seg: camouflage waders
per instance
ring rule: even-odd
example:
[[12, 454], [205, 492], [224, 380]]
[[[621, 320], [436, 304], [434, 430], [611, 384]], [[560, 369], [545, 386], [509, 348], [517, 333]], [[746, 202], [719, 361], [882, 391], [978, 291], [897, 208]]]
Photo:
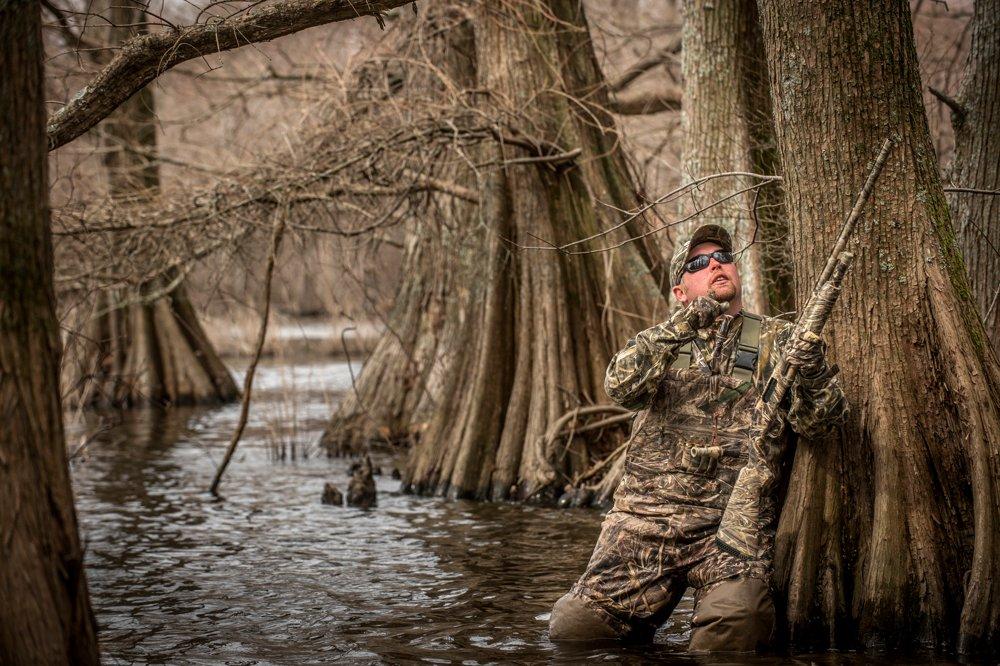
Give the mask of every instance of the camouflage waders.
[[[768, 556], [752, 561], [719, 550], [714, 538], [738, 473], [746, 463], [753, 409], [761, 386], [770, 372], [775, 349], [783, 346], [792, 330], [788, 321], [750, 316], [720, 316], [711, 326], [692, 332], [679, 310], [670, 320], [639, 333], [611, 362], [606, 379], [607, 393], [620, 404], [640, 410], [626, 456], [624, 475], [585, 573], [553, 609], [549, 633], [553, 639], [648, 638], [669, 615], [688, 586], [695, 589], [696, 604], [691, 649], [718, 650], [751, 650], [768, 641], [773, 624], [773, 606], [768, 593], [777, 499], [773, 495], [763, 499], [754, 526]], [[794, 386], [788, 421], [797, 432], [811, 437], [842, 416], [847, 406], [834, 378], [827, 374]], [[788, 438], [782, 426], [769, 433], [767, 445], [779, 458]]]

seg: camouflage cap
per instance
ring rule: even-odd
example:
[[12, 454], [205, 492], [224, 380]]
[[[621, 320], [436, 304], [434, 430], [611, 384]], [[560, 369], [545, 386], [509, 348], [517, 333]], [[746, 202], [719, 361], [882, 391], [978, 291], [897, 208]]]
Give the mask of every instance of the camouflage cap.
[[683, 273], [683, 268], [691, 248], [703, 243], [710, 242], [717, 243], [724, 251], [733, 252], [732, 240], [729, 233], [723, 226], [711, 224], [698, 227], [694, 232], [689, 240], [679, 244], [675, 249], [670, 266], [670, 274], [673, 286], [680, 283]]

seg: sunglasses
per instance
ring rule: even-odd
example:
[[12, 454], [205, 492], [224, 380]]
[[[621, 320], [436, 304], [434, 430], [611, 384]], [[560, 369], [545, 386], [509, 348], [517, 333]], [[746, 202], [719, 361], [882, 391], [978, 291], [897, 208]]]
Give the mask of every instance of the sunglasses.
[[708, 267], [712, 258], [721, 264], [728, 264], [734, 262], [734, 257], [733, 253], [720, 250], [707, 254], [702, 254], [694, 256], [685, 263], [683, 267], [685, 272], [692, 273], [698, 272]]

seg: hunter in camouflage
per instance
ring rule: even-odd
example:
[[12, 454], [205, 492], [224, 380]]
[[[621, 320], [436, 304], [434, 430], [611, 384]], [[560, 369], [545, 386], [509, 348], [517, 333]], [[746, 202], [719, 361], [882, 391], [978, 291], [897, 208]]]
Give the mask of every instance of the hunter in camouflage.
[[801, 436], [814, 437], [838, 423], [846, 414], [846, 402], [826, 361], [820, 338], [791, 339], [794, 327], [784, 320], [756, 316], [741, 310], [740, 287], [729, 234], [721, 226], [705, 225], [677, 250], [671, 264], [674, 292], [682, 306], [668, 320], [637, 334], [611, 361], [604, 384], [610, 398], [638, 412], [626, 457], [625, 471], [587, 569], [570, 591], [555, 604], [549, 624], [552, 640], [586, 640], [606, 638], [648, 639], [669, 616], [688, 586], [696, 590], [690, 649], [694, 651], [751, 650], [767, 645], [775, 622], [770, 590], [770, 576], [778, 498], [772, 487], [739, 517], [740, 529], [751, 530], [761, 546], [761, 556], [750, 560], [720, 548], [715, 537], [738, 475], [747, 462], [748, 444], [754, 432], [754, 405], [779, 353], [800, 367], [785, 420], [766, 434], [767, 460], [780, 462], [789, 445], [785, 422]]

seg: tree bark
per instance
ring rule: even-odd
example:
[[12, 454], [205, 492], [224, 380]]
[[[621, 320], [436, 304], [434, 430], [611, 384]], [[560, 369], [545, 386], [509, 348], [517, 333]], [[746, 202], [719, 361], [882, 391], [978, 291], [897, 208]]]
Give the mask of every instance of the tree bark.
[[[951, 171], [954, 186], [997, 192], [1000, 188], [1000, 3], [996, 0], [976, 0], [971, 41], [962, 89], [958, 99], [963, 109], [952, 114], [952, 122], [955, 132], [955, 156]], [[972, 288], [994, 350], [1000, 350], [1000, 232], [1000, 196], [970, 193], [950, 193], [952, 213], [960, 246], [964, 256]]]
[[855, 262], [828, 330], [832, 355], [843, 367], [841, 382], [854, 412], [840, 440], [798, 447], [779, 529], [775, 566], [778, 581], [787, 597], [788, 628], [793, 641], [854, 645], [991, 647], [1000, 639], [1000, 431], [1000, 370], [977, 312], [951, 224], [923, 106], [908, 3], [809, 2], [805, 0], [761, 0], [761, 10], [794, 249], [798, 304], [804, 303], [881, 143], [891, 135], [900, 139], [883, 172], [857, 236]]
[[[155, 301], [126, 304], [130, 296], [117, 290], [98, 295], [92, 311], [79, 313], [83, 332], [69, 343], [65, 368], [69, 404], [100, 407], [151, 404], [211, 404], [235, 400], [240, 394], [229, 372], [210, 343], [181, 283], [168, 295]], [[146, 87], [128, 100], [103, 124], [104, 161], [110, 196], [117, 199], [142, 198], [154, 206], [160, 183], [156, 153], [156, 117], [153, 91]], [[111, 26], [106, 30], [108, 43], [120, 45], [136, 33], [143, 35], [147, 29], [142, 8], [130, 0], [125, 0], [106, 9]], [[159, 282], [145, 286], [145, 293], [159, 293], [167, 285]]]
[[[603, 400], [603, 377], [610, 355], [633, 333], [665, 313], [662, 261], [643, 242], [629, 243], [612, 253], [569, 254], [520, 248], [545, 243], [560, 245], [606, 230], [621, 219], [611, 206], [627, 210], [637, 205], [632, 182], [608, 108], [607, 87], [598, 69], [581, 3], [572, 0], [517, 4], [478, 3], [475, 21], [481, 100], [518, 122], [520, 131], [534, 140], [560, 146], [566, 155], [581, 151], [571, 164], [530, 163], [523, 148], [501, 144], [492, 153], [501, 166], [483, 174], [479, 216], [487, 231], [484, 275], [443, 386], [444, 401], [411, 456], [404, 478], [404, 488], [417, 492], [486, 499], [553, 497], [562, 481], [586, 469], [597, 452], [576, 439], [554, 451], [546, 447], [544, 435], [549, 425], [574, 406]], [[592, 250], [646, 230], [641, 218], [599, 241], [575, 247]]]
[[[681, 4], [683, 20], [682, 68], [684, 76], [684, 101], [682, 115], [684, 174], [692, 179], [714, 173], [755, 170], [772, 176], [781, 170], [774, 146], [767, 82], [767, 71], [754, 0], [716, 2], [709, 0], [685, 0]], [[688, 237], [698, 225], [710, 223], [722, 225], [732, 233], [737, 251], [742, 249], [740, 262], [744, 305], [753, 312], [768, 313], [771, 299], [779, 312], [786, 308], [792, 297], [789, 281], [781, 279], [785, 228], [780, 189], [773, 183], [760, 190], [726, 200], [680, 226], [680, 237]], [[681, 215], [687, 215], [748, 185], [742, 179], [726, 178], [710, 181], [682, 201]]]
[[40, 7], [37, 3], [5, 3], [0, 10], [0, 159], [0, 415], [0, 573], [0, 662], [7, 664], [98, 664], [96, 629], [90, 605], [65, 450], [58, 378], [60, 344], [54, 304], [52, 252], [49, 221]]

